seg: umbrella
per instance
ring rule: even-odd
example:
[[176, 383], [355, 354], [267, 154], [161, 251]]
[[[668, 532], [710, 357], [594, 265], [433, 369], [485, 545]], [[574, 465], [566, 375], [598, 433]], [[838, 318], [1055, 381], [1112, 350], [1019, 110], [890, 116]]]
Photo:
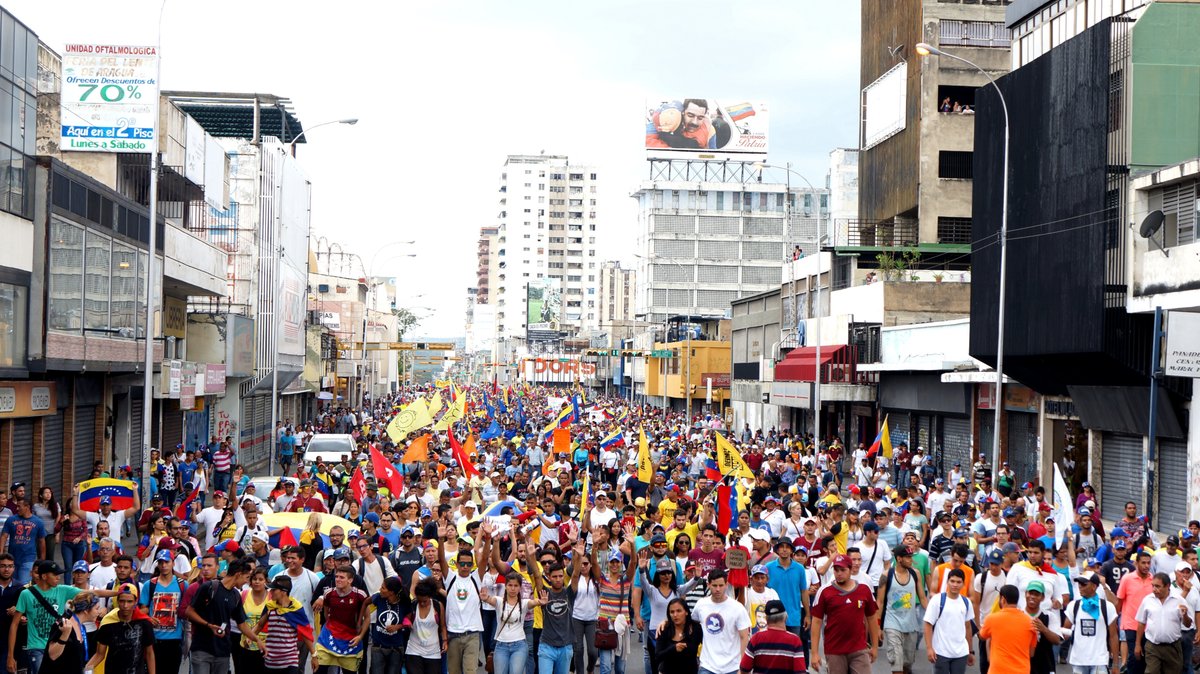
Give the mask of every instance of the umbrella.
[[333, 400], [333, 393], [326, 391], [321, 391], [316, 394], [316, 399], [321, 400]]
[[[273, 546], [278, 547], [299, 543], [301, 535], [307, 525], [311, 513], [290, 512], [264, 514], [261, 519], [269, 530], [284, 530], [271, 536], [270, 541]], [[319, 513], [321, 520], [320, 531], [324, 547], [331, 547], [328, 535], [332, 527], [337, 526], [342, 527], [347, 537], [353, 532], [359, 531], [359, 527], [346, 519], [325, 513]]]

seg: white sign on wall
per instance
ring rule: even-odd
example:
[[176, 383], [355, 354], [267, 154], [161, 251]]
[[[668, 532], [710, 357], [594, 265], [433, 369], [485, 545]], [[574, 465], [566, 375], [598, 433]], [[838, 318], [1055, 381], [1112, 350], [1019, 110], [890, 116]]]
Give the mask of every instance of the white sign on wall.
[[60, 148], [65, 151], [120, 152], [149, 153], [155, 146], [155, 119], [158, 114], [158, 59], [156, 46], [140, 46], [92, 44], [67, 44], [62, 57], [60, 109]]
[[1167, 316], [1166, 337], [1166, 348], [1164, 361], [1164, 373], [1169, 376], [1200, 378], [1200, 314], [1172, 310]]

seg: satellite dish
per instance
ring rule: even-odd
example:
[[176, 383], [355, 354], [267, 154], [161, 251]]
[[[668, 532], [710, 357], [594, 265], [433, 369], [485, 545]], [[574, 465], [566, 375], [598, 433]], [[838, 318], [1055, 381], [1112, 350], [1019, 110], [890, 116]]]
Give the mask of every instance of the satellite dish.
[[1165, 257], [1169, 257], [1169, 252], [1165, 247], [1163, 241], [1154, 241], [1154, 235], [1159, 232], [1165, 221], [1165, 213], [1160, 209], [1150, 212], [1144, 219], [1139, 229], [1140, 236], [1156, 244]]
[[1156, 234], [1162, 226], [1165, 220], [1165, 213], [1161, 210], [1154, 210], [1147, 215], [1143, 221], [1139, 229], [1140, 236], [1144, 238], [1149, 238]]

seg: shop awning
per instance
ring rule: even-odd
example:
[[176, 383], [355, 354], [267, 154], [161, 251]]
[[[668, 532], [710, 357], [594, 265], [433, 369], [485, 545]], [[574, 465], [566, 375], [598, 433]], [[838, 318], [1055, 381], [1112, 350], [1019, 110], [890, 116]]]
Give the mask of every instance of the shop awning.
[[[787, 354], [785, 358], [776, 365], [774, 380], [779, 381], [806, 381], [811, 382], [816, 380], [816, 347], [798, 347]], [[824, 365], [838, 359], [846, 348], [846, 345], [830, 345], [821, 347], [821, 364]]]

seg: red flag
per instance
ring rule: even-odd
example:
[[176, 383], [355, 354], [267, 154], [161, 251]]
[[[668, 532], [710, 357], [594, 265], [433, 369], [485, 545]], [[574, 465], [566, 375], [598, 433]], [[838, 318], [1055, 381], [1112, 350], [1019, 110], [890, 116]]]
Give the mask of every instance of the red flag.
[[[453, 433], [449, 433], [448, 436], [451, 447], [453, 457], [458, 464], [463, 470], [465, 475], [469, 478], [475, 476], [480, 476], [479, 472], [470, 461], [466, 452], [456, 439]], [[468, 436], [468, 444], [473, 450], [474, 444], [473, 437]]]
[[185, 498], [180, 502], [176, 509], [175, 514], [176, 518], [182, 520], [190, 520], [190, 512], [189, 514], [190, 504], [198, 497], [200, 490], [198, 486]]
[[733, 515], [730, 503], [730, 499], [732, 491], [730, 486], [723, 484], [717, 487], [717, 520], [716, 525], [720, 534], [724, 536], [728, 533], [733, 519]]
[[404, 478], [378, 449], [372, 444], [369, 449], [373, 469], [377, 483], [384, 485], [389, 489], [392, 498], [398, 498], [404, 491]]
[[289, 527], [285, 527], [280, 531], [279, 540], [279, 547], [283, 548], [291, 546], [299, 546], [299, 542], [297, 540], [294, 531]]
[[361, 504], [365, 496], [366, 488], [366, 483], [361, 466], [355, 469], [350, 482], [350, 487], [356, 499]]

